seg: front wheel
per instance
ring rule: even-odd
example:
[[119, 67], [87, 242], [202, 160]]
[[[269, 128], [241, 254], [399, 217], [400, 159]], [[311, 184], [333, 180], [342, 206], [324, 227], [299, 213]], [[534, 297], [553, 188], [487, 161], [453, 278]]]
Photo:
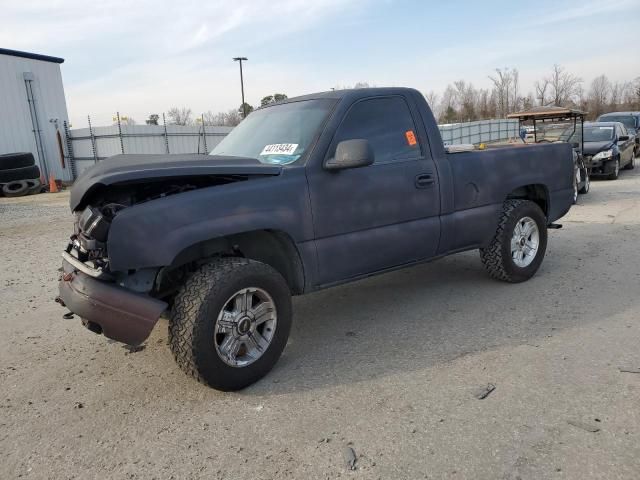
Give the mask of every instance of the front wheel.
[[614, 180], [618, 179], [620, 170], [620, 159], [619, 157], [614, 160], [614, 166], [613, 171], [609, 174], [607, 178], [610, 180]]
[[171, 349], [180, 368], [201, 382], [219, 390], [232, 391], [241, 389], [255, 382], [268, 373], [278, 360], [287, 342], [291, 326], [292, 312], [290, 290], [284, 278], [273, 268], [263, 263], [242, 258], [221, 258], [203, 266], [193, 274], [181, 289], [175, 300], [169, 325], [169, 341]]
[[507, 200], [504, 204], [495, 235], [487, 247], [480, 249], [481, 261], [492, 278], [512, 283], [517, 283], [525, 281], [532, 277], [538, 270], [545, 255], [547, 240], [547, 224], [545, 215], [536, 203], [526, 200]]

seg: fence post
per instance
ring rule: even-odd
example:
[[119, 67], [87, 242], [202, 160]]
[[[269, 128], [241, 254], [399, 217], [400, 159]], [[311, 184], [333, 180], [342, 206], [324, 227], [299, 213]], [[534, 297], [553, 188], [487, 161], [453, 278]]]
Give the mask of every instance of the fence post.
[[121, 153], [123, 154], [125, 153], [124, 150], [122, 133], [121, 126], [121, 121], [119, 112], [117, 112], [117, 122], [119, 137], [121, 149]]
[[208, 150], [206, 140], [206, 134], [204, 118], [203, 114], [201, 114], [202, 127], [203, 131], [203, 137], [204, 153], [207, 154], [208, 152]]
[[92, 151], [94, 159], [94, 163], [97, 163], [98, 159], [96, 140], [94, 135], [93, 132], [90, 117], [88, 114], [88, 122], [90, 134], [92, 149]]
[[77, 175], [74, 155], [73, 151], [72, 136], [71, 138], [68, 122], [65, 120], [63, 123], [67, 148], [67, 158], [68, 158], [72, 175], [74, 181]]
[[167, 131], [165, 115], [163, 111], [162, 117], [163, 119], [164, 133], [165, 145], [166, 149], [166, 153], [169, 154], [170, 153], [169, 148], [168, 135]]

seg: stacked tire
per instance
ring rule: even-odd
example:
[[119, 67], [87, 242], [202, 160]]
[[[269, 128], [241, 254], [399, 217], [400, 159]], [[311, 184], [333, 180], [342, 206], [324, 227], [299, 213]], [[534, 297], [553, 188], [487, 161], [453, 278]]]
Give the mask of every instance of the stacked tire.
[[35, 160], [32, 153], [13, 153], [0, 155], [0, 190], [5, 197], [16, 197], [40, 193], [43, 188], [40, 179], [40, 170], [35, 164]]

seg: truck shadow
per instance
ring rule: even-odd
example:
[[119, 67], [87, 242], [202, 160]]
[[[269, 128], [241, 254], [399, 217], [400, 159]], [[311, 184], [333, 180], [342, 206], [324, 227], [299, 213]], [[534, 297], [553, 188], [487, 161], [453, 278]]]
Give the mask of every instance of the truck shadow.
[[[476, 252], [470, 252], [294, 299], [294, 324], [289, 343], [279, 363], [266, 378], [241, 393], [248, 395], [280, 394], [294, 391], [318, 389], [430, 368], [469, 354], [514, 345], [530, 344], [534, 347], [560, 331], [599, 320], [640, 305], [637, 295], [637, 285], [622, 280], [636, 277], [634, 262], [628, 262], [635, 254], [633, 238], [640, 240], [640, 226], [616, 226], [600, 224], [573, 224], [560, 231], [551, 232], [546, 258], [539, 273], [527, 283], [508, 284], [492, 280], [485, 273]], [[612, 229], [625, 229], [624, 234], [612, 235]]]

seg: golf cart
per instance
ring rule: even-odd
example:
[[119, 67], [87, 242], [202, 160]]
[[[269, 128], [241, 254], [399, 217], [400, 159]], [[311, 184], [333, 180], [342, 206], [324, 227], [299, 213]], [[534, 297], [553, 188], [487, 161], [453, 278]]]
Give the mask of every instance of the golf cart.
[[533, 138], [528, 134], [523, 142], [543, 143], [572, 142], [575, 174], [574, 181], [574, 203], [578, 202], [578, 194], [587, 194], [590, 187], [590, 172], [584, 161], [583, 123], [586, 113], [579, 110], [556, 106], [539, 106], [526, 111], [516, 112], [506, 116], [510, 119], [519, 119], [520, 128], [532, 127]]

